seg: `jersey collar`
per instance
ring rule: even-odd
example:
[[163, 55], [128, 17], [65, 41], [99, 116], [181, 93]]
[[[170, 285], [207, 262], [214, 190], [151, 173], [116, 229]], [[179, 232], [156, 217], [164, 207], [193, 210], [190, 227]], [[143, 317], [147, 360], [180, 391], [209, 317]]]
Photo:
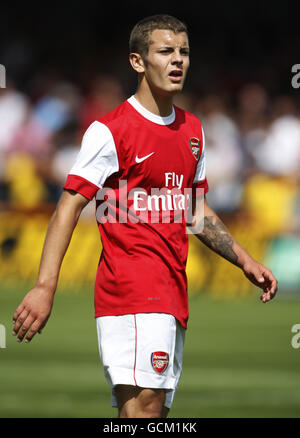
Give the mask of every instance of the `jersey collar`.
[[175, 118], [175, 111], [173, 106], [172, 108], [172, 113], [168, 116], [164, 117], [154, 114], [148, 110], [138, 102], [136, 98], [135, 98], [133, 94], [127, 101], [144, 117], [154, 123], [161, 125], [168, 125], [174, 122]]

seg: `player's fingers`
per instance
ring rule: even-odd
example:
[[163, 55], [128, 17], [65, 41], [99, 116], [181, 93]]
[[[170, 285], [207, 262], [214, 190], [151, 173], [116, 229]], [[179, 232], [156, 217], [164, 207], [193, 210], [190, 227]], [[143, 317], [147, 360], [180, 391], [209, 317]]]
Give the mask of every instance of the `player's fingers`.
[[25, 308], [26, 307], [22, 304], [20, 304], [17, 308], [13, 316], [13, 322], [14, 324], [21, 313], [22, 313]]
[[33, 323], [36, 319], [31, 315], [29, 314], [27, 318], [24, 321], [22, 325], [19, 330], [17, 338], [18, 343], [19, 342], [21, 342]]
[[38, 333], [41, 334], [43, 329], [45, 326], [50, 316], [50, 314], [41, 324], [38, 330]]
[[270, 300], [270, 297], [268, 293], [265, 293], [261, 295], [261, 301], [265, 303], [266, 302]]
[[[27, 316], [27, 317], [22, 318], [22, 324], [20, 324], [19, 328], [15, 332], [17, 336], [17, 341], [21, 342], [25, 334], [35, 319], [29, 312]], [[18, 319], [17, 323], [19, 321]]]
[[38, 330], [38, 333], [41, 334], [44, 327], [47, 321], [47, 319], [45, 322], [41, 324]]
[[267, 294], [269, 294], [272, 299], [275, 295], [278, 289], [278, 284], [277, 280], [271, 271], [266, 271], [264, 274], [265, 280], [266, 278], [264, 290]]
[[268, 288], [267, 293], [270, 299], [274, 298], [275, 294], [276, 296], [277, 290], [277, 282], [272, 282], [269, 289]]
[[37, 332], [41, 333], [40, 332], [41, 322], [40, 320], [35, 320], [31, 326], [30, 329], [27, 334], [25, 338], [25, 342], [27, 343], [30, 342]]
[[21, 342], [29, 329], [32, 323], [34, 322], [35, 318], [29, 313], [26, 319], [24, 319], [24, 320], [18, 331], [17, 337], [17, 341], [20, 342]]
[[18, 332], [23, 323], [26, 319], [30, 311], [24, 308], [23, 310], [16, 318], [12, 333], [14, 335], [16, 335]]
[[275, 277], [272, 279], [271, 292], [274, 296], [277, 293], [278, 289], [278, 282], [276, 278]]
[[268, 287], [262, 295], [261, 298], [262, 301], [265, 302], [269, 301], [274, 298], [276, 294], [277, 288], [274, 289], [275, 285]]

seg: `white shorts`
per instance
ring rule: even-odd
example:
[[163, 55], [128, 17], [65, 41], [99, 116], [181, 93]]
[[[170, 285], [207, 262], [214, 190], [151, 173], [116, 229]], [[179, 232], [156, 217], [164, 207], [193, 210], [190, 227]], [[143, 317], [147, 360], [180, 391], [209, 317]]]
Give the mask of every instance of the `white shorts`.
[[185, 330], [173, 315], [161, 313], [140, 313], [115, 316], [105, 316], [96, 318], [100, 357], [104, 368], [104, 374], [112, 390], [111, 402], [113, 407], [117, 407], [117, 403], [114, 390], [115, 385], [122, 384], [137, 386], [145, 388], [166, 388], [166, 397], [164, 405], [169, 408], [171, 407], [178, 384], [182, 368], [183, 349], [185, 337]]

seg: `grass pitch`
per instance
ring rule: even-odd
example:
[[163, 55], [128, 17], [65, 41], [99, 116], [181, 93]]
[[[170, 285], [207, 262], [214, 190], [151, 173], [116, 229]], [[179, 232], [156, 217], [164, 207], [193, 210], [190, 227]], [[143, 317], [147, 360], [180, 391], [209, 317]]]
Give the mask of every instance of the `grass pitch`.
[[[272, 302], [265, 304], [260, 302], [258, 293], [254, 292], [252, 297], [232, 300], [214, 300], [204, 293], [190, 298], [190, 316], [185, 345], [182, 377], [168, 418], [209, 417], [300, 417], [300, 349], [294, 349], [291, 344], [292, 334], [291, 329], [294, 324], [300, 324], [300, 301], [294, 298], [286, 299], [281, 292]], [[58, 289], [51, 317], [42, 334], [37, 334], [30, 344], [18, 343], [11, 334], [13, 313], [28, 289], [21, 287], [2, 286], [0, 290], [0, 323], [6, 327], [6, 349], [0, 349], [0, 417], [98, 417], [115, 418], [118, 411], [110, 406], [110, 389], [105, 380], [99, 356], [95, 321], [93, 317], [93, 289], [74, 293]]]

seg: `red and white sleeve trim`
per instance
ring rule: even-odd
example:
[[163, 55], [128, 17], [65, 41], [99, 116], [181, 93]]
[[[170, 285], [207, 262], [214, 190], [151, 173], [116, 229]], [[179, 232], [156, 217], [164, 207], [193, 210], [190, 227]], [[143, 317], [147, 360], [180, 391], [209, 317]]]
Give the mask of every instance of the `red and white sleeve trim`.
[[[208, 183], [206, 177], [204, 180], [197, 182], [193, 184], [193, 189], [194, 195], [195, 197], [206, 194], [209, 190], [209, 188]], [[203, 194], [201, 190], [196, 191], [196, 189], [203, 189]]]
[[72, 174], [68, 174], [66, 182], [63, 188], [73, 190], [79, 193], [90, 200], [92, 200], [95, 195], [100, 188], [94, 184], [82, 177], [77, 175]]

